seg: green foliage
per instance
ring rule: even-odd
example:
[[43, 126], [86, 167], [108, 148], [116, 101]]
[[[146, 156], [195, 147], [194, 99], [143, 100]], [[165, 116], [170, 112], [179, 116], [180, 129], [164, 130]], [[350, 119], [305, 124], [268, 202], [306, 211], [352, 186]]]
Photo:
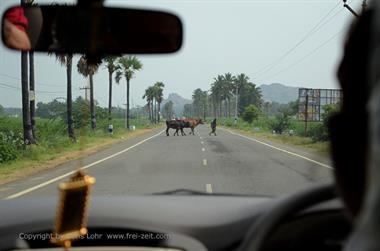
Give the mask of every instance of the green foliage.
[[312, 141], [325, 141], [329, 140], [329, 129], [328, 127], [329, 121], [333, 115], [335, 115], [339, 110], [339, 105], [333, 104], [329, 104], [324, 106], [323, 107], [324, 113], [322, 114], [322, 118], [323, 122], [313, 129], [308, 131], [309, 136], [314, 140]]
[[0, 117], [3, 117], [5, 114], [4, 108], [1, 104], [0, 106]]
[[0, 164], [9, 161], [17, 159], [19, 155], [17, 150], [14, 146], [0, 140]]
[[[3, 117], [5, 118], [0, 118], [0, 163], [8, 162], [19, 158], [29, 160], [40, 160], [41, 156], [44, 156], [57, 153], [69, 149], [80, 146], [67, 137], [67, 125], [65, 120], [60, 117], [57, 117], [53, 119], [37, 118], [37, 128], [36, 135], [37, 133], [38, 144], [32, 147], [29, 147], [24, 144], [22, 129], [22, 118]], [[112, 122], [114, 126], [114, 135], [109, 135], [107, 131], [108, 123], [108, 118], [105, 118], [98, 120], [98, 129], [93, 132], [90, 128], [88, 123], [82, 128], [76, 128], [76, 134], [78, 137], [79, 142], [92, 140], [93, 141], [104, 138], [116, 137], [125, 133], [126, 132], [124, 119], [113, 119]], [[135, 119], [131, 119], [131, 125], [135, 125], [137, 129], [146, 128], [151, 128], [152, 126], [147, 117], [143, 116]], [[79, 113], [75, 116], [80, 116]], [[78, 104], [81, 102], [75, 102]]]
[[193, 104], [193, 108], [196, 116], [199, 117], [204, 117], [206, 112], [207, 107], [208, 97], [207, 91], [203, 91], [199, 88], [195, 89], [192, 96]]
[[262, 99], [261, 89], [254, 84], [250, 82], [247, 82], [241, 86], [239, 90], [239, 94], [238, 105], [239, 113], [241, 113], [243, 109], [247, 106], [251, 104], [256, 106], [257, 107], [261, 107], [263, 102]]
[[291, 119], [290, 114], [291, 116], [291, 110], [289, 109], [282, 109], [280, 112], [280, 114], [276, 116], [274, 121], [272, 122], [271, 127], [275, 132], [281, 134], [286, 130], [288, 129], [291, 124]]
[[260, 114], [260, 110], [254, 105], [250, 105], [246, 107], [245, 108], [243, 115], [243, 120], [248, 121], [246, 122], [251, 123], [258, 118]]
[[298, 112], [299, 101], [297, 99], [296, 101], [292, 101], [286, 104], [282, 104], [275, 102], [265, 102], [262, 107], [263, 113], [267, 115], [268, 116], [275, 116], [280, 115], [283, 110], [287, 110], [290, 116], [293, 116], [297, 114]]
[[[2, 163], [16, 159], [19, 157], [19, 150], [23, 149], [25, 145], [24, 144], [22, 132], [21, 127], [20, 128], [21, 123], [16, 123], [15, 119], [11, 118], [1, 118], [0, 121], [0, 163]], [[13, 130], [10, 129], [13, 128]]]
[[141, 70], [143, 66], [140, 60], [135, 56], [124, 56], [119, 58], [117, 63], [118, 63], [116, 67], [116, 74], [115, 79], [117, 83], [119, 83], [122, 77], [123, 75], [127, 81], [130, 81], [134, 76], [137, 71]]

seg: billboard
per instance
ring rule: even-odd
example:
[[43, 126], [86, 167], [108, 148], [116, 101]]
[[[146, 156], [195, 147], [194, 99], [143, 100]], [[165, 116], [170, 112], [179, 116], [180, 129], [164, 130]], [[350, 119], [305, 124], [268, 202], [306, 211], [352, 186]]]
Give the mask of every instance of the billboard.
[[299, 88], [299, 98], [298, 119], [302, 121], [321, 121], [322, 119], [321, 115], [324, 113], [324, 106], [330, 104], [337, 104], [341, 102], [342, 96], [342, 91], [338, 89], [319, 89], [303, 88]]

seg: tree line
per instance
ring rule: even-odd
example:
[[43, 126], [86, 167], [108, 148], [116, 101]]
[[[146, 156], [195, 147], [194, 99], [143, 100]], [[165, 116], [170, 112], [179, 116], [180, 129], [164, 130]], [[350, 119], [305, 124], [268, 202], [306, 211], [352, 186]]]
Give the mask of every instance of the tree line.
[[209, 90], [203, 90], [198, 88], [193, 91], [192, 98], [192, 104], [185, 104], [183, 115], [186, 117], [203, 117], [204, 119], [209, 116], [216, 117], [238, 117], [245, 112], [245, 108], [249, 105], [253, 105], [259, 109], [262, 107], [263, 101], [261, 89], [251, 82], [249, 77], [246, 74], [242, 73], [235, 76], [230, 73], [224, 73], [226, 74], [221, 74], [214, 77]]
[[[108, 71], [109, 77], [108, 118], [110, 125], [112, 118], [112, 92], [113, 78], [118, 85], [124, 78], [126, 83], [126, 92], [127, 96], [126, 103], [126, 125], [129, 130], [130, 110], [130, 83], [135, 74], [142, 69], [143, 65], [139, 59], [135, 56], [128, 55], [119, 57], [115, 56], [107, 56], [103, 58], [97, 63], [89, 63], [87, 57], [82, 55], [76, 64], [77, 72], [89, 79], [89, 89], [90, 93], [89, 110], [89, 115], [92, 130], [96, 130], [96, 121], [97, 117], [96, 112], [96, 107], [94, 95], [94, 82], [93, 77], [97, 72], [100, 66], [104, 64]], [[35, 95], [34, 88], [35, 84], [34, 77], [34, 61], [32, 52], [21, 52], [21, 72], [22, 100], [23, 134], [25, 144], [33, 144], [37, 142], [36, 133], [36, 124], [35, 120], [36, 114]], [[54, 56], [59, 63], [66, 69], [66, 105], [66, 111], [67, 131], [68, 137], [74, 140], [76, 139], [74, 127], [72, 87], [73, 54], [56, 53], [49, 56]]]
[[144, 94], [142, 98], [146, 100], [147, 103], [146, 106], [148, 112], [149, 120], [153, 123], [160, 123], [161, 109], [161, 104], [163, 100], [163, 93], [164, 83], [160, 82], [156, 82], [153, 86], [150, 86], [146, 89]]

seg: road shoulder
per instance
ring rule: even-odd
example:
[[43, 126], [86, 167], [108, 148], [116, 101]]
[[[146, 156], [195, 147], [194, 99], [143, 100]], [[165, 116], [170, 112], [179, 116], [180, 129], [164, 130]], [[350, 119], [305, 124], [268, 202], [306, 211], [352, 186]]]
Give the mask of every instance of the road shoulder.
[[280, 140], [270, 139], [264, 136], [255, 133], [228, 127], [221, 127], [221, 129], [230, 132], [250, 138], [264, 143], [279, 149], [300, 155], [305, 157], [322, 163], [328, 166], [332, 166], [331, 158], [329, 156], [328, 152], [322, 153], [316, 150], [309, 148], [305, 148], [297, 145], [293, 145], [289, 143], [285, 143]]
[[126, 133], [117, 138], [113, 138], [105, 139], [100, 141], [95, 144], [88, 146], [84, 149], [63, 152], [52, 157], [51, 159], [39, 161], [40, 160], [22, 160], [20, 164], [24, 164], [25, 166], [21, 168], [13, 169], [10, 163], [9, 173], [0, 173], [0, 186], [34, 175], [38, 174], [38, 173], [58, 168], [63, 165], [85, 157], [91, 156], [103, 151], [119, 145], [123, 145], [128, 142], [136, 138], [142, 137], [149, 134], [163, 129], [161, 128], [150, 128], [148, 129], [141, 129], [131, 132]]

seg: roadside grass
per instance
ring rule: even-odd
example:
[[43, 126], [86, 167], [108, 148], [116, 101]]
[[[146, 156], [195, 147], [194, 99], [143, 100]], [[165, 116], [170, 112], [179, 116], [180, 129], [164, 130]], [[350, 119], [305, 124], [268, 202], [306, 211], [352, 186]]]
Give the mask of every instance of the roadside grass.
[[53, 120], [43, 119], [37, 119], [37, 135], [38, 145], [25, 146], [22, 141], [22, 123], [20, 118], [0, 118], [0, 133], [7, 135], [6, 142], [2, 143], [16, 150], [16, 155], [15, 159], [0, 164], [0, 184], [7, 182], [50, 167], [58, 165], [67, 161], [91, 154], [108, 145], [119, 142], [126, 139], [140, 135], [162, 125], [163, 124], [153, 125], [146, 118], [135, 119], [131, 119], [130, 124], [136, 126], [136, 131], [129, 131], [124, 128], [124, 119], [113, 119], [112, 122], [114, 126], [114, 133], [111, 135], [107, 132], [108, 120], [101, 120], [97, 122], [97, 128], [94, 132], [88, 127], [74, 130], [78, 141], [74, 142], [68, 138], [66, 132], [66, 124], [60, 119]]
[[[229, 129], [233, 129], [233, 130], [249, 136], [253, 136], [257, 138], [281, 143], [286, 145], [293, 146], [305, 149], [314, 152], [323, 156], [328, 156], [330, 148], [330, 144], [329, 141], [316, 141], [309, 137], [305, 137], [304, 128], [304, 124], [303, 122], [292, 119], [289, 128], [285, 133], [281, 134], [274, 134], [271, 129], [271, 121], [275, 118], [261, 117], [255, 120], [250, 124], [240, 119], [238, 121], [236, 125], [233, 118], [219, 118], [218, 123], [219, 125]], [[310, 131], [314, 130], [320, 123], [316, 122], [308, 123], [308, 127]], [[289, 130], [293, 130], [293, 135], [289, 135]], [[211, 121], [212, 119], [208, 117], [207, 121]]]

